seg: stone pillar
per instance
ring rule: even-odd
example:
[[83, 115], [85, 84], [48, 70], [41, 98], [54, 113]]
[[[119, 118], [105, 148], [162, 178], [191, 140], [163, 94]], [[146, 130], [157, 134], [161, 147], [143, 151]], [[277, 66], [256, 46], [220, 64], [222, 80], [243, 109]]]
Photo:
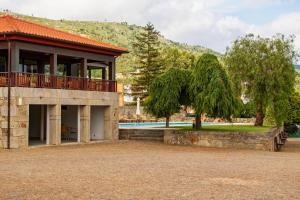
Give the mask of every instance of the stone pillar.
[[[15, 93], [15, 88], [12, 88], [11, 104], [10, 111], [11, 109], [10, 138], [10, 148], [14, 149], [19, 148], [24, 148], [28, 146], [28, 136], [29, 114], [29, 105], [17, 105], [17, 103]], [[1, 116], [0, 123], [1, 127], [0, 128], [0, 143], [1, 141], [0, 147], [5, 148], [7, 148], [7, 144], [8, 124], [7, 120], [8, 114], [8, 108], [7, 104], [8, 102], [7, 98], [1, 96], [0, 101], [0, 112]], [[6, 94], [2, 96], [6, 96], [7, 92], [7, 88], [1, 88], [1, 94]]]
[[50, 105], [48, 106], [49, 110], [49, 126], [50, 124], [49, 131], [49, 144], [52, 145], [57, 145], [61, 144], [61, 105], [57, 104], [58, 105]]
[[102, 80], [106, 80], [106, 68], [104, 66], [102, 69]]
[[80, 71], [80, 76], [86, 78], [87, 76], [87, 60], [88, 59], [84, 58], [81, 60]]
[[109, 62], [108, 69], [109, 71], [108, 72], [109, 80], [114, 80], [113, 73], [113, 66], [112, 62]]
[[20, 52], [19, 48], [16, 44], [15, 42], [11, 42], [11, 71], [14, 72], [19, 72], [19, 63], [20, 55], [19, 51]]
[[116, 62], [115, 58], [112, 63], [112, 80], [116, 80], [116, 64], [115, 60]]
[[86, 106], [80, 106], [80, 142], [85, 143], [89, 143], [90, 141], [90, 111], [91, 107], [88, 105], [84, 105]]
[[57, 54], [55, 53], [51, 55], [50, 56], [50, 74], [52, 75], [56, 75], [57, 73]]
[[111, 105], [113, 106], [109, 106], [105, 107], [104, 112], [104, 125], [105, 129], [104, 131], [105, 139], [110, 140], [118, 140], [119, 136], [118, 127], [118, 106], [116, 105], [117, 106]]

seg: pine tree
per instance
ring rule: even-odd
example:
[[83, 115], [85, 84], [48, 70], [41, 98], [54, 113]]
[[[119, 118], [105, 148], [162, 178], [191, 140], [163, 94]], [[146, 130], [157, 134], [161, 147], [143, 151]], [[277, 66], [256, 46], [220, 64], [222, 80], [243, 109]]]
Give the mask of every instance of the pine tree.
[[133, 73], [134, 79], [131, 89], [132, 90], [132, 94], [135, 98], [139, 97], [143, 101], [148, 95], [149, 88], [153, 80], [162, 73], [162, 66], [160, 63], [160, 58], [159, 50], [160, 46], [159, 37], [159, 32], [155, 30], [153, 24], [149, 23], [145, 27], [143, 32], [136, 36], [136, 41], [133, 45], [135, 53], [138, 58], [138, 65], [136, 69], [135, 73]]

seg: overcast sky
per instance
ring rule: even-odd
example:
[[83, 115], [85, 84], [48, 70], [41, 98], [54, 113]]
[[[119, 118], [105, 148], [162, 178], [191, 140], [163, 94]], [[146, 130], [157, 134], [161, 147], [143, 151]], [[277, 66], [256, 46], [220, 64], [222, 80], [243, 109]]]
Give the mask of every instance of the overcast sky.
[[131, 24], [144, 25], [148, 22], [152, 22], [159, 31], [167, 38], [180, 42], [197, 45], [202, 45], [213, 49], [220, 52], [224, 52], [227, 46], [230, 46], [231, 42], [238, 37], [250, 32], [257, 33], [264, 36], [269, 36], [277, 33], [292, 34], [296, 35], [296, 47], [300, 50], [300, 0], [0, 0], [0, 9], [8, 9], [15, 12], [54, 19], [90, 20], [127, 22]]

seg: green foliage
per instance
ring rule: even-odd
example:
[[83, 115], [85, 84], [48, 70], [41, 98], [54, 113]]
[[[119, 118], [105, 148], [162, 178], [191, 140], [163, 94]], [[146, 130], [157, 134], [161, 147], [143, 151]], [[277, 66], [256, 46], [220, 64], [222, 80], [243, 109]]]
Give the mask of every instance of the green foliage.
[[249, 101], [251, 102], [245, 103], [245, 104], [241, 102], [239, 107], [238, 112], [235, 116], [235, 117], [244, 118], [250, 118], [255, 117], [256, 114], [255, 105], [253, 101]]
[[271, 107], [270, 106], [266, 108], [266, 112], [264, 120], [264, 123], [262, 123], [266, 126], [275, 126], [276, 124], [276, 122], [274, 118], [273, 112]]
[[143, 32], [136, 36], [136, 41], [133, 46], [134, 46], [134, 51], [138, 59], [138, 64], [135, 71], [134, 76], [134, 81], [131, 87], [132, 93], [133, 96], [138, 97], [143, 101], [148, 95], [148, 92], [152, 81], [162, 73], [162, 66], [160, 60], [159, 47], [160, 49], [160, 43], [158, 39], [159, 34], [151, 23], [148, 23], [144, 28], [144, 32]]
[[173, 47], [175, 48], [164, 48], [162, 52], [161, 53], [162, 61], [162, 65], [163, 65], [165, 69], [175, 68], [182, 69], [187, 69], [191, 67], [191, 66], [195, 66], [195, 63], [197, 59], [200, 55], [199, 53], [193, 53], [189, 51], [178, 49], [180, 48]]
[[289, 101], [287, 113], [287, 118], [284, 123], [285, 129], [288, 133], [296, 133], [298, 129], [299, 128], [295, 125], [300, 125], [300, 97], [299, 93], [294, 93], [289, 99]]
[[298, 72], [296, 76], [295, 88], [296, 92], [300, 93], [300, 75]]
[[194, 69], [192, 79], [190, 86], [190, 91], [192, 106], [195, 110], [196, 116], [201, 116], [201, 114], [205, 113], [210, 116], [215, 117], [220, 117], [230, 119], [232, 114], [234, 113], [237, 102], [233, 94], [232, 86], [230, 81], [225, 70], [218, 61], [217, 57], [211, 54], [203, 54], [198, 61], [196, 66]]
[[277, 35], [271, 38], [262, 38], [258, 36], [256, 37], [250, 34], [235, 41], [232, 47], [228, 49], [225, 55], [225, 62], [228, 66], [228, 70], [231, 77], [235, 84], [234, 85], [238, 95], [244, 94], [256, 104], [256, 125], [262, 125], [266, 112], [267, 107], [270, 107], [270, 111], [275, 120], [277, 125], [280, 126], [286, 117], [286, 113], [289, 95], [290, 96], [294, 89], [295, 75], [295, 71], [293, 63], [297, 57], [293, 44], [293, 37], [286, 38], [282, 35]]
[[155, 78], [163, 72], [161, 63], [160, 62], [160, 57], [159, 50], [160, 46], [159, 37], [159, 32], [157, 32], [152, 24], [148, 23], [144, 28], [144, 32], [143, 32], [136, 36], [136, 41], [134, 44], [134, 51], [138, 59], [138, 64], [136, 67], [136, 72], [134, 73], [135, 77], [131, 88], [133, 96], [138, 97], [143, 101], [148, 95], [148, 91], [153, 80]]
[[145, 109], [147, 112], [152, 114], [158, 118], [163, 117], [167, 118], [167, 123], [170, 116], [180, 111], [181, 105], [189, 102], [188, 99], [189, 98], [186, 94], [186, 89], [188, 86], [189, 77], [189, 73], [185, 70], [171, 68], [163, 74], [155, 79], [150, 86], [149, 95], [145, 102]]

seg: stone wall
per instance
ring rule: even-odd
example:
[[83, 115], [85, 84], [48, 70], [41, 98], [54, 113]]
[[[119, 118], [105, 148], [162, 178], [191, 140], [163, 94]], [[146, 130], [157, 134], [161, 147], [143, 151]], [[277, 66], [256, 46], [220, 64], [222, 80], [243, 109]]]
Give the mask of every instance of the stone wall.
[[[11, 90], [11, 136], [11, 148], [24, 148], [28, 146], [29, 107], [30, 104], [41, 105], [49, 105], [50, 127], [49, 144], [56, 145], [60, 145], [61, 133], [61, 105], [76, 105], [80, 106], [80, 118], [81, 136], [80, 134], [81, 142], [85, 143], [90, 141], [89, 137], [90, 131], [90, 106], [105, 106], [104, 113], [105, 139], [114, 140], [118, 139], [118, 93], [72, 90], [54, 89], [32, 88], [23, 88], [13, 87]], [[1, 114], [0, 119], [0, 148], [7, 148], [7, 88], [1, 87], [0, 90], [0, 110]]]
[[172, 130], [165, 130], [164, 139], [164, 144], [188, 145], [192, 145], [204, 147], [227, 148], [249, 149], [270, 151], [274, 151], [274, 137], [283, 129], [278, 129], [274, 128], [269, 131], [264, 133], [244, 132], [229, 132], [207, 131], [194, 131]]
[[[16, 99], [17, 98], [12, 98], [11, 101], [11, 121], [10, 126], [11, 130], [10, 139], [10, 144], [11, 148], [20, 148], [25, 146], [28, 142], [27, 131], [28, 133], [28, 127], [29, 119], [28, 121], [29, 110], [28, 105], [17, 106]], [[0, 105], [0, 109], [1, 113], [0, 122], [1, 126], [0, 131], [0, 148], [7, 148], [7, 138], [8, 124], [7, 119], [8, 113], [7, 98], [5, 98], [5, 92], [7, 93], [7, 89], [6, 91], [1, 90]]]

